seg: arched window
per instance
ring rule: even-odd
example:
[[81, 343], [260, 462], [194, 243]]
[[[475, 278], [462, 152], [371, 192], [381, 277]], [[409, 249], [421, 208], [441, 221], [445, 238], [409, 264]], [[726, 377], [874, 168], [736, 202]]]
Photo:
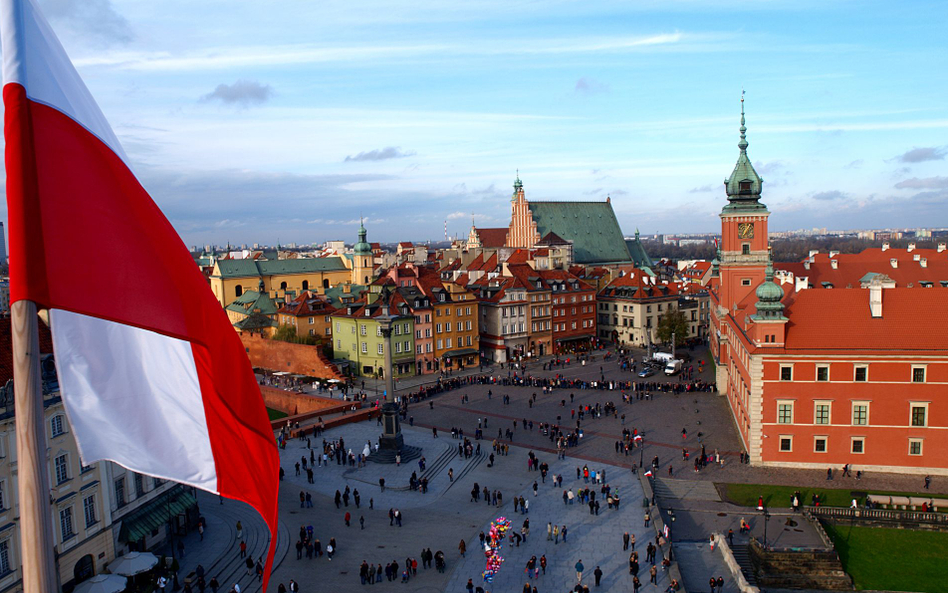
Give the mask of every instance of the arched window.
[[364, 279], [364, 285], [368, 285], [369, 283], [369, 281], [368, 276], [365, 276]]
[[235, 288], [235, 293], [236, 297], [238, 297], [242, 296], [243, 290], [242, 285], [237, 284]]
[[280, 287], [280, 289], [285, 291], [287, 288], [287, 282], [283, 281], [285, 282], [281, 282]]
[[365, 257], [363, 260], [363, 267], [367, 267], [368, 265], [368, 261]]
[[330, 283], [328, 279], [323, 279], [322, 284], [323, 288], [325, 289], [329, 289], [330, 287]]
[[308, 290], [309, 288], [309, 284], [308, 280], [303, 280], [302, 283], [302, 290]]

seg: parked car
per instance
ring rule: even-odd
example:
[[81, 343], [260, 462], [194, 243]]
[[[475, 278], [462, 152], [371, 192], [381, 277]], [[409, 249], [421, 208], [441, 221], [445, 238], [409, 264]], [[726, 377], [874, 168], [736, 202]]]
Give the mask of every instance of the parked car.
[[653, 376], [656, 372], [653, 368], [649, 366], [638, 372], [638, 377], [643, 378], [647, 378]]

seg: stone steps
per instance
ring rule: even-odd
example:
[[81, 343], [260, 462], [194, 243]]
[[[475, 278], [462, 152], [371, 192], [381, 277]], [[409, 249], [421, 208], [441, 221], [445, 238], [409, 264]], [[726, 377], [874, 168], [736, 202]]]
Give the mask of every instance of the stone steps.
[[757, 579], [750, 556], [750, 553], [747, 545], [737, 545], [731, 548], [731, 549], [735, 559], [740, 567], [742, 573], [750, 585], [755, 586], [758, 584]]
[[684, 480], [654, 477], [653, 481], [655, 497], [665, 500], [687, 500], [721, 501], [717, 490], [712, 482], [697, 480]]

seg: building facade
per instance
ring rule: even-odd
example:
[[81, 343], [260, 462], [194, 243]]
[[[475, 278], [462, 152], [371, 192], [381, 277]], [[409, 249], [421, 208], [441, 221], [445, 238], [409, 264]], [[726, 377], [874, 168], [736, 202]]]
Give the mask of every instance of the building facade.
[[718, 389], [726, 398], [751, 462], [755, 465], [822, 469], [850, 464], [857, 470], [948, 475], [948, 465], [940, 454], [948, 441], [948, 322], [941, 313], [948, 309], [948, 262], [934, 250], [896, 253], [873, 250], [851, 256], [812, 257], [776, 272], [767, 253], [767, 208], [759, 201], [762, 182], [747, 158], [743, 109], [739, 161], [726, 183], [727, 203], [722, 212], [722, 246], [714, 263], [710, 285], [711, 311], [711, 354], [715, 357]]
[[331, 317], [335, 358], [349, 361], [355, 375], [367, 377], [384, 377], [386, 341], [383, 336], [380, 318], [393, 316], [391, 342], [393, 366], [396, 378], [415, 374], [414, 318], [404, 300], [395, 292], [384, 289], [378, 290], [373, 286], [363, 299], [336, 311]]
[[613, 279], [597, 296], [598, 326], [599, 338], [624, 346], [645, 347], [658, 341], [657, 332], [659, 318], [668, 312], [678, 310], [680, 294], [680, 286], [675, 283], [664, 283], [657, 281], [656, 277], [639, 269]]

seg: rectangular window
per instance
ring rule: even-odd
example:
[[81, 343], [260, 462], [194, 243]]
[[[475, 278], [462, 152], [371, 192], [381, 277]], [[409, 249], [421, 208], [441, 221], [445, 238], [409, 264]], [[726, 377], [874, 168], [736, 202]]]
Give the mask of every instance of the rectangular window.
[[397, 353], [401, 353], [401, 342], [395, 342], [395, 352]]
[[11, 564], [9, 539], [6, 539], [0, 542], [0, 575], [5, 575], [11, 571]]
[[927, 404], [912, 404], [911, 409], [911, 426], [916, 427], [923, 427], [927, 426], [926, 422], [927, 410]]
[[779, 438], [779, 450], [782, 452], [792, 452], [792, 436], [786, 435], [781, 435]]
[[777, 422], [780, 424], [793, 424], [793, 402], [778, 402], [778, 415]]
[[447, 348], [451, 348], [452, 346], [452, 340], [451, 338], [447, 338], [445, 344], [446, 344], [445, 347]]
[[83, 502], [85, 525], [87, 529], [97, 522], [96, 516], [95, 499], [94, 495], [85, 498]]
[[819, 453], [827, 453], [827, 445], [828, 437], [824, 436], [818, 436], [814, 438], [814, 452]]
[[115, 497], [117, 508], [121, 508], [125, 506], [127, 502], [125, 495], [125, 477], [114, 480], [114, 489]]
[[377, 353], [380, 355], [384, 354], [383, 345], [384, 344], [380, 343], [377, 346]]
[[780, 381], [792, 381], [793, 367], [788, 365], [782, 365], [780, 368]]
[[337, 349], [341, 350], [342, 348], [342, 346], [341, 339], [337, 339]]
[[365, 324], [361, 324], [360, 327], [360, 334], [363, 336], [367, 335], [367, 327]]
[[742, 245], [742, 254], [745, 255], [749, 255], [750, 253], [750, 247], [751, 247], [749, 243], [745, 243], [743, 244]]
[[866, 382], [868, 373], [868, 367], [864, 365], [865, 366], [856, 366], [854, 374], [854, 381], [859, 382]]
[[751, 279], [749, 278], [743, 278], [741, 281], [742, 286], [751, 286]]
[[142, 497], [145, 493], [143, 477], [141, 474], [135, 474], [134, 481], [136, 496], [136, 498]]
[[457, 322], [457, 331], [460, 332], [464, 330], [464, 327], [463, 322], [459, 322], [461, 321]]
[[869, 403], [853, 403], [853, 410], [852, 425], [868, 425], [868, 413]]
[[865, 452], [864, 443], [864, 437], [853, 437], [851, 441], [851, 449], [852, 453], [857, 454], [862, 454]]
[[468, 346], [472, 346], [472, 336], [470, 335], [469, 334], [466, 338], [466, 345]]
[[420, 329], [415, 331], [416, 336], [415, 334], [416, 339], [421, 339], [422, 335], [422, 334]]
[[822, 425], [826, 425], [830, 424], [830, 416], [831, 404], [827, 403], [817, 403], [815, 407], [815, 424]]
[[420, 344], [416, 344], [416, 354], [421, 354], [422, 352], [422, 345]]
[[436, 333], [440, 334], [441, 332], [442, 334], [442, 324], [438, 323], [437, 325], [436, 323]]
[[367, 354], [367, 343], [365, 342], [361, 342], [361, 351], [363, 354]]
[[400, 335], [401, 333], [400, 325], [398, 324], [394, 324], [394, 335]]
[[442, 339], [438, 339], [437, 344], [437, 348], [440, 349], [438, 350], [443, 349], [443, 341]]
[[916, 456], [922, 456], [922, 439], [909, 439], [909, 455]]
[[55, 470], [56, 484], [61, 484], [65, 482], [69, 479], [68, 472], [68, 459], [67, 454], [63, 454], [55, 458]]
[[829, 366], [816, 366], [816, 381], [821, 382], [825, 382], [829, 381]]
[[917, 383], [924, 383], [925, 381], [926, 368], [922, 366], [917, 366], [912, 368], [912, 382]]
[[5, 493], [6, 487], [6, 481], [0, 481], [0, 510], [6, 509], [5, 501], [6, 501]]
[[64, 542], [75, 536], [72, 513], [72, 507], [68, 507], [60, 511], [62, 541]]
[[65, 433], [64, 426], [64, 416], [60, 414], [51, 418], [51, 436], [56, 437], [60, 436]]

